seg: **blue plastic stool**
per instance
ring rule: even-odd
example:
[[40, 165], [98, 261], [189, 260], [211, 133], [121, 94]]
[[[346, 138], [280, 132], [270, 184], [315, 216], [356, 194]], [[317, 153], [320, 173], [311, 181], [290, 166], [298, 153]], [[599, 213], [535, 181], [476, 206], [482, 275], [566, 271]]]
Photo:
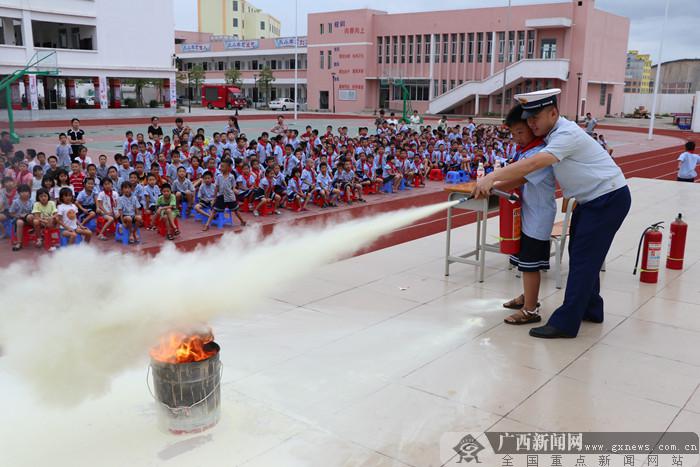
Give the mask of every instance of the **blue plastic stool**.
[[217, 212], [217, 216], [213, 219], [212, 223], [221, 229], [226, 225], [230, 225], [233, 226], [233, 215], [230, 210], [226, 209], [225, 211], [221, 212]]
[[[129, 245], [129, 232], [121, 223], [117, 223], [115, 234], [115, 241], [120, 242], [124, 245]], [[140, 229], [136, 226], [136, 236], [139, 242], [141, 241]]]
[[402, 177], [401, 182], [399, 187], [399, 191], [408, 190], [412, 190], [412, 187], [406, 184], [404, 177], [403, 179]]
[[447, 173], [445, 181], [449, 184], [453, 184], [460, 183], [461, 178], [459, 172], [455, 171], [449, 171]]
[[11, 238], [14, 227], [14, 221], [12, 218], [8, 218], [2, 222], [2, 224], [4, 228], [5, 234], [7, 238]]
[[91, 220], [86, 224], [85, 225], [86, 228], [94, 232], [96, 231], [97, 227], [97, 225], [96, 218], [94, 218]]
[[181, 206], [180, 217], [184, 219], [188, 218], [187, 217], [187, 214], [186, 214], [188, 206], [186, 201], [184, 200], [181, 201]]
[[[69, 245], [68, 240], [68, 238], [62, 235], [60, 237], [60, 245], [61, 247], [65, 247]], [[77, 235], [74, 245], [79, 245], [82, 241], [82, 235], [78, 234]]]
[[390, 181], [383, 184], [382, 191], [386, 193], [393, 193], [393, 180]]
[[461, 170], [457, 173], [459, 173], [459, 179], [461, 183], [468, 182], [470, 179], [469, 175], [463, 170]]

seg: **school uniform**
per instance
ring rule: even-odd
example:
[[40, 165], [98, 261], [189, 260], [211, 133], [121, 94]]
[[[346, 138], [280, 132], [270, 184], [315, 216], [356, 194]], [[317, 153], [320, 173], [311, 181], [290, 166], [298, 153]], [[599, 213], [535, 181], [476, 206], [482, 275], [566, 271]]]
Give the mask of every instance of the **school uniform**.
[[335, 182], [335, 186], [344, 192], [350, 184], [354, 181], [355, 175], [353, 171], [340, 170], [336, 176]]
[[140, 202], [136, 195], [133, 193], [128, 196], [123, 195], [118, 198], [117, 207], [120, 217], [128, 216], [133, 218], [137, 213], [141, 206]]
[[253, 194], [253, 198], [256, 202], [261, 200], [266, 197], [272, 199], [274, 195], [274, 178], [263, 177], [260, 181], [257, 188], [254, 189]]
[[677, 177], [677, 181], [688, 182], [693, 182], [697, 176], [696, 167], [700, 162], [700, 156], [696, 154], [688, 152], [683, 152], [678, 158], [677, 160], [680, 161], [680, 166]]
[[[583, 319], [601, 323], [604, 317], [603, 300], [600, 294], [600, 270], [616, 233], [630, 209], [631, 196], [623, 173], [607, 152], [575, 123], [560, 117], [552, 129], [545, 137], [546, 147], [541, 151], [550, 153], [559, 161], [551, 166], [566, 198], [575, 198], [577, 202], [570, 223], [570, 238], [569, 247], [570, 267], [563, 304], [553, 312], [546, 326], [531, 329], [530, 334], [535, 337], [576, 337]], [[556, 95], [561, 91], [557, 89], [540, 91], [515, 96], [524, 109], [523, 119], [547, 105], [556, 104]]]
[[302, 172], [300, 180], [301, 180], [301, 186], [303, 193], [309, 193], [316, 185], [316, 173], [312, 170], [304, 169]]
[[302, 193], [301, 186], [301, 181], [297, 178], [293, 177], [289, 179], [287, 187], [287, 196], [290, 201], [294, 201]]
[[222, 212], [226, 209], [233, 211], [237, 211], [239, 208], [235, 192], [236, 178], [231, 172], [225, 176], [222, 174], [217, 175], [216, 178], [217, 196], [214, 207], [216, 211]]
[[[516, 254], [510, 256], [510, 264], [517, 267], [521, 272], [534, 272], [542, 270], [548, 270], [550, 266], [549, 262], [551, 246], [550, 239], [557, 208], [555, 198], [556, 185], [553, 168], [549, 166], [531, 173], [525, 176], [527, 182], [520, 188], [521, 200], [521, 226], [520, 251]], [[526, 159], [542, 151], [545, 146], [543, 141], [539, 139], [518, 151], [519, 158]]]
[[320, 173], [318, 174], [316, 182], [316, 191], [324, 190], [330, 192], [332, 188], [332, 184], [333, 182], [332, 178], [327, 171], [326, 174]]
[[286, 178], [283, 172], [273, 175], [273, 189], [275, 193], [281, 196], [285, 195], [287, 187], [286, 182]]
[[294, 168], [298, 166], [300, 162], [298, 158], [293, 154], [285, 159], [283, 167], [283, 172], [287, 178], [291, 177], [292, 172]]
[[254, 174], [251, 173], [247, 176], [239, 175], [236, 180], [238, 187], [239, 191], [238, 198], [237, 196], [239, 202], [245, 201], [253, 192], [254, 188], [255, 188], [256, 178]]
[[144, 206], [154, 212], [155, 212], [156, 204], [158, 198], [161, 194], [160, 188], [156, 185], [151, 186], [147, 184], [143, 189], [143, 194]]
[[212, 208], [214, 203], [216, 187], [214, 183], [206, 184], [207, 183], [202, 183], [199, 188], [198, 193], [198, 204], [208, 208]]

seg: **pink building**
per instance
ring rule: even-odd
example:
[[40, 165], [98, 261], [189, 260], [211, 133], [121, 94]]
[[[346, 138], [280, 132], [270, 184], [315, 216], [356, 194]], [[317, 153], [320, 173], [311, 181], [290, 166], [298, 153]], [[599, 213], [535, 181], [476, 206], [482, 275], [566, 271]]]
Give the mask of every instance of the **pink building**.
[[332, 107], [334, 94], [336, 111], [358, 111], [383, 107], [400, 109], [400, 86], [389, 85], [390, 80], [402, 80], [408, 91], [412, 106], [422, 112], [438, 113], [483, 114], [488, 111], [500, 112], [500, 94], [503, 84], [503, 70], [506, 65], [506, 106], [510, 106], [513, 93], [549, 87], [562, 87], [561, 106], [564, 114], [574, 117], [580, 76], [580, 113], [589, 111], [596, 115], [622, 112], [626, 52], [629, 28], [629, 19], [595, 9], [595, 0], [576, 0], [567, 3], [519, 6], [509, 8], [488, 8], [397, 14], [367, 9], [310, 14], [308, 18], [308, 108], [313, 109]]
[[[629, 19], [595, 9], [595, 0], [575, 0], [564, 3], [507, 7], [395, 14], [369, 9], [364, 9], [308, 14], [308, 36], [298, 49], [304, 95], [298, 95], [309, 110], [356, 112], [386, 108], [401, 110], [405, 93], [412, 108], [422, 113], [452, 113], [478, 115], [500, 114], [502, 86], [506, 84], [506, 108], [511, 107], [513, 94], [551, 87], [561, 87], [560, 105], [563, 114], [573, 118], [578, 110], [580, 115], [590, 112], [597, 116], [622, 112], [625, 67], [629, 27]], [[223, 71], [228, 65], [221, 60], [240, 56], [248, 59], [244, 83], [265, 63], [292, 50], [283, 50], [270, 40], [260, 40], [258, 45], [244, 51], [224, 50], [221, 45], [210, 41], [200, 47], [178, 45], [178, 55], [185, 55], [188, 60], [204, 59], [217, 69], [207, 74], [207, 80], [223, 80]], [[287, 86], [291, 71], [284, 66], [275, 72]], [[282, 90], [282, 96], [291, 97], [289, 93]]]

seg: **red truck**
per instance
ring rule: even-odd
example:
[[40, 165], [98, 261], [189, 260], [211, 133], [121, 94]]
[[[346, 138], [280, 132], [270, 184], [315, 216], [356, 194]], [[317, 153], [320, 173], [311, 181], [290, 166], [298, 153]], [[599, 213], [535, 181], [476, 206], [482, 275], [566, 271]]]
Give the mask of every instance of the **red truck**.
[[210, 109], [214, 108], [225, 109], [243, 109], [246, 105], [246, 99], [242, 94], [240, 88], [231, 85], [215, 84], [206, 84], [202, 86], [202, 105]]

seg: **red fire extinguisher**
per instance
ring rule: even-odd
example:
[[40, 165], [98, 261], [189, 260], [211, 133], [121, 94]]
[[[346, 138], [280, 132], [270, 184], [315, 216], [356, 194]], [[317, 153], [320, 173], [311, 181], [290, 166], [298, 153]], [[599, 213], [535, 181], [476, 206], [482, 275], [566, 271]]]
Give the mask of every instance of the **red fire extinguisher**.
[[669, 269], [677, 269], [679, 270], [683, 268], [684, 254], [685, 245], [688, 226], [682, 219], [682, 215], [680, 212], [676, 219], [670, 225], [670, 236], [666, 267]]
[[517, 254], [520, 248], [521, 226], [521, 203], [518, 196], [512, 196], [509, 198], [502, 196], [499, 199], [499, 213], [500, 235], [500, 252], [506, 254]]
[[643, 243], [642, 262], [640, 273], [640, 281], [647, 283], [656, 283], [658, 279], [658, 273], [660, 265], [662, 242], [662, 234], [661, 232], [663, 221], [656, 223], [645, 229], [640, 239], [633, 274], [636, 274], [639, 261], [640, 251]]

